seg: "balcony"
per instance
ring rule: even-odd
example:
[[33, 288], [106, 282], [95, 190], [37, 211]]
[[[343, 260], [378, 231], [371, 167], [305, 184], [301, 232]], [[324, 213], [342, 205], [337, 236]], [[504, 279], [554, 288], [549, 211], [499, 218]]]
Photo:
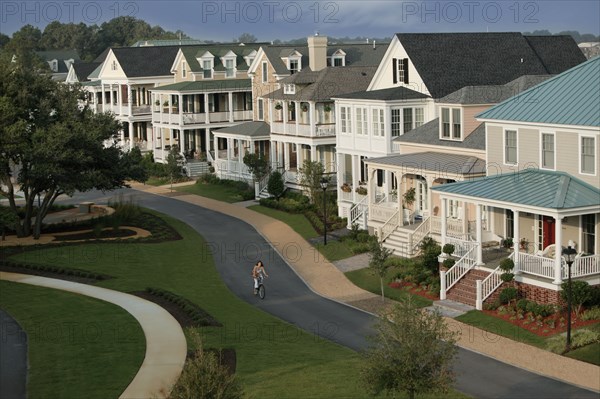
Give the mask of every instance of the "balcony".
[[150, 114], [151, 112], [151, 106], [149, 105], [133, 105], [131, 111], [132, 111], [132, 115], [141, 115]]
[[310, 124], [300, 123], [298, 124], [294, 121], [289, 121], [287, 124], [280, 121], [271, 122], [271, 129], [273, 133], [310, 137], [316, 137], [335, 136], [335, 124], [319, 124], [312, 126]]
[[238, 121], [251, 120], [253, 119], [253, 111], [251, 110], [241, 110], [239, 111], [233, 111], [233, 115], [234, 121]]
[[220, 122], [225, 122], [229, 121], [229, 117], [230, 113], [228, 112], [210, 112], [209, 115], [209, 119], [211, 123]]

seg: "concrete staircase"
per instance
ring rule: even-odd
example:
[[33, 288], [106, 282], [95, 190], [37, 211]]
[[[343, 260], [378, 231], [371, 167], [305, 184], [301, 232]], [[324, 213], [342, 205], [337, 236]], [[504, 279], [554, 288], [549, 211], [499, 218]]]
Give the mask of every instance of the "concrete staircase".
[[472, 269], [451, 288], [450, 289], [447, 294], [447, 299], [457, 302], [472, 306], [476, 306], [476, 281], [485, 279], [490, 273], [482, 270]]
[[186, 165], [186, 172], [188, 176], [192, 178], [201, 176], [201, 175], [210, 173], [209, 170], [209, 166], [208, 162], [193, 161], [189, 161]]

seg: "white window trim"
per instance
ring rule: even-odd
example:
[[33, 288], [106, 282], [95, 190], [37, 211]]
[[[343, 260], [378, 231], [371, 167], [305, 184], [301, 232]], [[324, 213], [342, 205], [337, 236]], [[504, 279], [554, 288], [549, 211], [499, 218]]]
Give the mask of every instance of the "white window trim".
[[[577, 250], [578, 252], [582, 252], [583, 251], [582, 247], [583, 243], [583, 216], [585, 215], [579, 215], [579, 235], [578, 237], [579, 241], [577, 246]], [[597, 239], [599, 233], [598, 224], [598, 215], [594, 213], [593, 215], [594, 217], [594, 235], [596, 239], [596, 248], [594, 248], [594, 253], [597, 255], [598, 240]]]
[[[540, 131], [539, 142], [540, 142], [539, 151], [539, 165], [540, 169], [547, 170], [556, 170], [557, 168], [557, 163], [556, 165], [557, 160], [556, 153], [556, 132], [552, 131]], [[551, 135], [554, 137], [553, 144], [553, 152], [554, 158], [553, 160], [554, 168], [548, 168], [544, 166], [543, 159], [543, 136], [545, 135]]]
[[330, 58], [330, 66], [334, 67], [335, 61], [336, 60], [341, 60], [341, 66], [345, 66], [345, 55], [332, 55]]
[[186, 78], [187, 76], [186, 61], [182, 61], [182, 78]]
[[[236, 57], [230, 56], [228, 57], [222, 57], [221, 60], [225, 70], [225, 78], [230, 79], [236, 78], [237, 70], [237, 68]], [[233, 63], [233, 75], [231, 76], [227, 76], [227, 61], [232, 61]]]
[[[404, 108], [400, 107], [395, 107], [390, 109], [390, 133], [391, 137], [399, 137], [403, 135], [404, 133]], [[397, 122], [399, 125], [399, 135], [395, 136], [393, 133], [394, 115], [394, 111], [399, 111], [399, 121]]]
[[[597, 161], [598, 157], [597, 144], [598, 136], [594, 135], [584, 134], [580, 134], [578, 141], [578, 161], [579, 165], [578, 167], [580, 175], [591, 176], [597, 176]], [[592, 173], [587, 172], [583, 172], [582, 167], [582, 144], [583, 138], [590, 138], [594, 139], [594, 172]]]
[[[205, 57], [207, 58], [201, 58], [202, 63], [201, 65], [203, 69], [202, 75], [203, 79], [209, 80], [210, 79], [214, 79], [214, 58], [210, 57], [212, 58]], [[210, 62], [210, 66], [211, 66], [210, 70], [211, 72], [211, 76], [206, 78], [204, 72], [207, 70], [204, 68], [204, 64], [206, 61]]]
[[[439, 136], [440, 140], [453, 141], [457, 141], [462, 142], [464, 137], [464, 108], [460, 107], [441, 106], [439, 114]], [[460, 138], [453, 138], [453, 124], [454, 126], [453, 110], [457, 110], [456, 109], [460, 110], [460, 119], [461, 117], [460, 126]], [[449, 109], [449, 125], [450, 123], [449, 137], [443, 137], [443, 128], [442, 109]], [[415, 122], [414, 111], [413, 112], [413, 126]], [[428, 123], [425, 120], [425, 115], [423, 124]], [[423, 108], [423, 114], [425, 114], [425, 111]], [[413, 110], [416, 108], [415, 106]]]
[[293, 84], [284, 84], [284, 94], [291, 94], [291, 95], [295, 94], [296, 90], [295, 89], [295, 84], [291, 83]]
[[302, 69], [301, 57], [299, 56], [291, 56], [287, 58], [287, 67], [291, 74], [292, 69], [291, 68], [291, 62], [293, 61], [297, 61], [298, 65], [298, 68], [296, 72], [294, 73], [297, 73], [301, 71]]
[[[257, 119], [260, 121], [264, 121], [265, 111], [265, 103], [263, 98], [257, 98]], [[260, 113], [261, 107], [259, 104], [262, 104], [262, 118], [261, 115], [261, 111]]]
[[[352, 107], [346, 105], [342, 105], [340, 106], [339, 119], [340, 133], [343, 134], [350, 134], [351, 132]], [[346, 128], [344, 131], [343, 127], [343, 122], [342, 124], [344, 112], [341, 110], [345, 110], [345, 114]]]
[[[372, 133], [373, 137], [381, 139], [385, 137], [385, 111], [383, 108], [373, 107], [371, 110], [371, 125]], [[376, 123], [379, 128], [376, 132], [375, 128]], [[377, 124], [375, 121], [375, 116], [377, 119]], [[383, 120], [380, 119], [383, 117]]]
[[267, 83], [268, 81], [268, 66], [266, 61], [262, 61], [261, 66], [261, 77], [262, 83]]
[[[519, 129], [505, 128], [503, 130], [503, 164], [513, 166], [518, 165], [519, 161]], [[516, 160], [514, 163], [506, 162], [506, 132], [508, 131], [512, 131], [516, 132]]]

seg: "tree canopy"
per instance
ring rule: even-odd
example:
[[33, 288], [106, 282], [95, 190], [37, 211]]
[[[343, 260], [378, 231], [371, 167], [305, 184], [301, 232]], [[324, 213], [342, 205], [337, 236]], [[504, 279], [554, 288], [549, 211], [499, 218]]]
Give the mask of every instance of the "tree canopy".
[[[33, 232], [35, 237], [39, 237], [42, 221], [57, 197], [62, 194], [72, 195], [76, 191], [87, 191], [92, 189], [109, 190], [125, 186], [125, 181], [135, 172], [129, 166], [136, 162], [130, 160], [130, 154], [123, 154], [116, 144], [116, 135], [120, 127], [118, 122], [109, 114], [96, 114], [86, 106], [81, 105], [85, 95], [81, 88], [57, 83], [35, 66], [25, 61], [28, 57], [17, 57], [14, 63], [4, 57], [0, 62], [0, 194], [8, 198], [11, 211], [18, 216], [17, 191], [24, 197], [24, 215], [16, 226], [18, 236], [26, 236], [32, 234], [32, 221], [35, 213], [36, 218]], [[36, 197], [40, 198], [40, 207], [34, 208]]]

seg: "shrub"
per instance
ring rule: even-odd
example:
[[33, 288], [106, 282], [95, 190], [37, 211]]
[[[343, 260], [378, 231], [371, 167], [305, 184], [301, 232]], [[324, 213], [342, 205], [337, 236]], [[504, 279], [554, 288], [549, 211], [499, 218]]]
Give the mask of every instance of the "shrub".
[[513, 280], [514, 278], [514, 274], [512, 273], [502, 273], [500, 277], [503, 282], [509, 282]]
[[590, 289], [590, 294], [589, 299], [584, 302], [585, 307], [594, 307], [599, 306], [600, 308], [600, 285], [595, 285], [597, 286], [591, 286]]
[[529, 303], [530, 302], [526, 299], [521, 299], [517, 301], [516, 305], [517, 309], [521, 310], [521, 311], [525, 312], [527, 311], [527, 307]]
[[[584, 281], [571, 281], [572, 287], [571, 300], [576, 316], [579, 316], [583, 303], [589, 300], [592, 294], [590, 287], [588, 283]], [[560, 294], [563, 301], [568, 302], [568, 296], [569, 291], [568, 286], [568, 281], [566, 281], [561, 284], [562, 292], [561, 290]]]
[[443, 261], [443, 266], [447, 269], [449, 269], [454, 266], [456, 260], [448, 258]]
[[279, 171], [273, 171], [269, 177], [267, 184], [267, 192], [271, 195], [278, 199], [282, 196], [285, 190], [285, 186], [282, 175]]
[[[591, 344], [596, 342], [600, 342], [600, 333], [586, 329], [578, 329], [573, 332], [572, 336], [571, 345], [571, 349], [574, 349]], [[564, 353], [566, 346], [566, 338], [562, 335], [558, 335], [549, 339], [547, 345], [547, 349], [552, 352], [560, 354]]]
[[439, 268], [438, 256], [441, 254], [441, 247], [433, 238], [429, 237], [425, 237], [422, 241], [420, 247], [422, 254], [421, 258], [422, 266], [428, 270], [432, 272], [437, 272]]
[[597, 306], [592, 308], [585, 311], [582, 315], [582, 319], [585, 320], [596, 320], [600, 319], [600, 307]]
[[514, 266], [514, 264], [513, 260], [509, 258], [506, 258], [502, 260], [499, 266], [501, 270], [505, 271], [506, 272], [513, 270]]
[[452, 244], [445, 244], [443, 247], [442, 252], [449, 256], [455, 251], [455, 246]]
[[507, 304], [516, 299], [518, 293], [517, 289], [513, 287], [503, 289], [500, 293], [499, 298], [500, 303], [505, 304]]

